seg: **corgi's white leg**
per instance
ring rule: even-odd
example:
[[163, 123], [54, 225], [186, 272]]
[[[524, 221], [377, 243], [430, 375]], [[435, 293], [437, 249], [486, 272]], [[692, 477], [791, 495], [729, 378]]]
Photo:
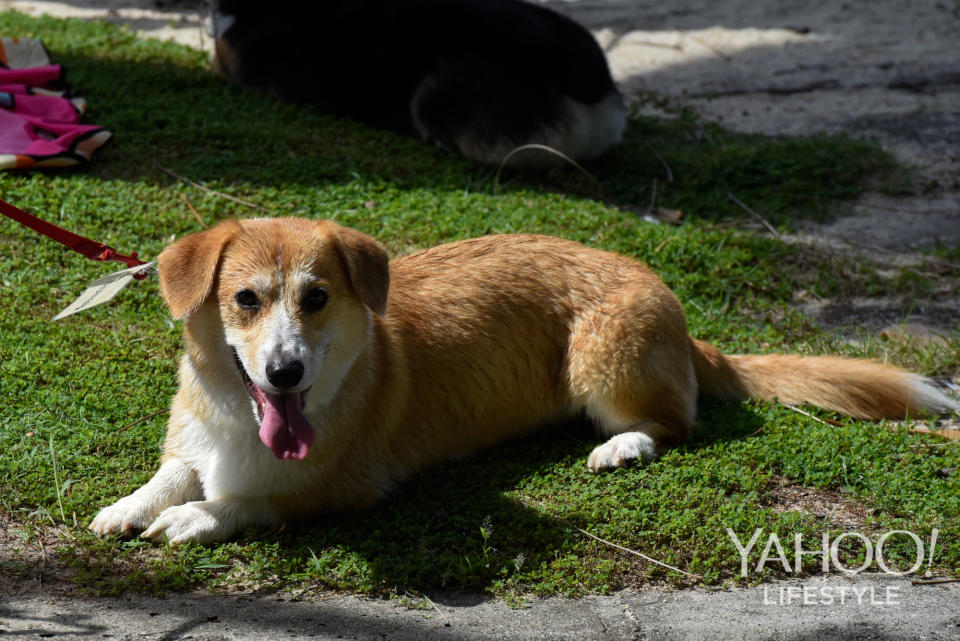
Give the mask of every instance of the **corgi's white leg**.
[[696, 414], [697, 380], [691, 357], [691, 345], [679, 301], [661, 284], [649, 283], [642, 286], [622, 289], [599, 304], [581, 313], [573, 328], [567, 360], [567, 382], [572, 405], [581, 408], [609, 440], [595, 449], [588, 458], [588, 467], [593, 472], [623, 466], [632, 461], [649, 461], [655, 459], [658, 449], [681, 443], [692, 431]]
[[192, 542], [205, 544], [228, 539], [247, 528], [256, 525], [272, 525], [280, 520], [280, 514], [266, 501], [245, 497], [242, 501], [224, 499], [205, 501], [195, 501], [180, 505], [175, 505], [164, 510], [141, 536], [155, 541], [165, 535], [170, 545]]
[[89, 525], [89, 529], [100, 535], [113, 534], [119, 532], [126, 533], [143, 530], [164, 510], [171, 506], [202, 498], [202, 490], [196, 473], [177, 458], [172, 458], [163, 463], [151, 480], [132, 494], [119, 500], [111, 506], [102, 509]]

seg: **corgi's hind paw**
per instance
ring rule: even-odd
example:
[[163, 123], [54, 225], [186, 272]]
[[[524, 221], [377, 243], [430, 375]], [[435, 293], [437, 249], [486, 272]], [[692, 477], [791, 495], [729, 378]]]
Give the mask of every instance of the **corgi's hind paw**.
[[634, 460], [649, 461], [656, 459], [655, 441], [649, 436], [641, 432], [626, 432], [614, 436], [605, 443], [595, 448], [589, 457], [587, 463], [590, 470], [596, 472], [623, 466]]

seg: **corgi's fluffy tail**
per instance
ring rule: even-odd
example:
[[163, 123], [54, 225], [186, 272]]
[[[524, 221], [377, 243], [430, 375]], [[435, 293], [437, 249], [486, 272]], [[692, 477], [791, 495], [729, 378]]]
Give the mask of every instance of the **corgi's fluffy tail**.
[[942, 393], [926, 378], [876, 361], [825, 356], [805, 357], [794, 355], [725, 355], [709, 344], [692, 339], [694, 366], [701, 393], [721, 398], [741, 400], [748, 398], [770, 400], [777, 399], [786, 404], [808, 404], [839, 412], [858, 419], [878, 420], [883, 418], [902, 419], [927, 413], [940, 414], [957, 410], [958, 402]]

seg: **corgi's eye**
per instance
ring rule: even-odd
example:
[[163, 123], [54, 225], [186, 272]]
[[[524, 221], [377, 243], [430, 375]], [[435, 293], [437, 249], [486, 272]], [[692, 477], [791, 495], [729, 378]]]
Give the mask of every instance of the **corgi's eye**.
[[318, 287], [308, 291], [304, 297], [302, 303], [303, 308], [307, 311], [318, 311], [325, 307], [329, 298], [327, 291]]
[[260, 302], [256, 295], [251, 290], [242, 290], [236, 294], [235, 299], [237, 303], [241, 308], [251, 310], [259, 309], [260, 305]]

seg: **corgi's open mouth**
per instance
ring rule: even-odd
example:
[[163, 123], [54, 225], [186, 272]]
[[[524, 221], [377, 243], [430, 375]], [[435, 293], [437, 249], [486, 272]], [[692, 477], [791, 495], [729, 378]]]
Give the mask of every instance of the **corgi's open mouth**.
[[248, 393], [256, 405], [260, 426], [259, 435], [261, 440], [274, 454], [277, 458], [299, 460], [305, 458], [314, 440], [315, 435], [313, 426], [303, 413], [306, 397], [309, 390], [280, 394], [268, 393], [256, 385], [248, 375], [235, 349], [233, 353], [234, 359]]

